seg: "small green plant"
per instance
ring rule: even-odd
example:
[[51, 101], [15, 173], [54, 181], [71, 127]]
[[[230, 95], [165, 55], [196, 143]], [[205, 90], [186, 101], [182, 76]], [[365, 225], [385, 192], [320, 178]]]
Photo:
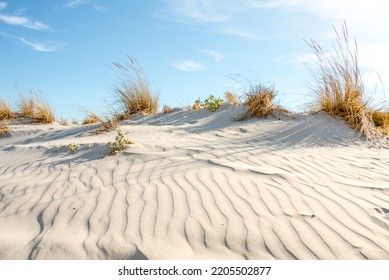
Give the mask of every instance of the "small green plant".
[[213, 112], [217, 110], [223, 103], [223, 99], [219, 98], [217, 98], [213, 95], [211, 95], [203, 101], [202, 102], [200, 98], [197, 99], [192, 107], [193, 110], [197, 110], [201, 108], [204, 108], [209, 110]]
[[76, 152], [78, 150], [79, 146], [75, 143], [74, 142], [68, 145], [68, 150], [71, 152]]
[[215, 98], [215, 96], [211, 95], [206, 99], [205, 98], [204, 104], [204, 108], [205, 108], [213, 112], [217, 110], [223, 103], [223, 100], [220, 98]]
[[109, 150], [109, 154], [111, 155], [115, 155], [124, 150], [128, 148], [128, 145], [133, 144], [133, 142], [126, 138], [122, 131], [119, 128], [117, 131], [117, 134], [115, 138], [115, 141], [110, 141], [107, 143]]

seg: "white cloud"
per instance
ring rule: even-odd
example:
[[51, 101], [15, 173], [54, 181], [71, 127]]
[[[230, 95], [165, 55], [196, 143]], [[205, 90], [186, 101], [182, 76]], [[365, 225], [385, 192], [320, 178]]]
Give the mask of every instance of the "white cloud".
[[199, 49], [201, 50], [197, 50], [198, 52], [203, 53], [209, 56], [215, 60], [217, 62], [218, 62], [224, 59], [224, 55], [213, 50], [203, 49]]
[[50, 43], [46, 43], [38, 42], [37, 41], [33, 42], [22, 37], [18, 37], [10, 35], [0, 32], [1, 37], [2, 36], [16, 40], [32, 48], [33, 50], [41, 52], [53, 52], [59, 49], [57, 47]]
[[47, 43], [35, 42], [30, 41], [24, 38], [17, 38], [19, 41], [28, 46], [29, 46], [36, 51], [43, 52], [53, 52], [57, 50], [57, 48], [56, 47], [50, 46], [51, 45]]
[[5, 2], [0, 1], [0, 10], [5, 8], [7, 5], [7, 3]]
[[181, 60], [174, 63], [173, 66], [178, 69], [185, 72], [190, 72], [200, 70], [205, 68], [202, 64], [193, 60]]
[[0, 21], [2, 21], [7, 24], [14, 25], [23, 26], [32, 29], [37, 30], [41, 30], [49, 28], [49, 26], [43, 23], [38, 21], [34, 21], [28, 18], [19, 16], [1, 15], [0, 16]]
[[101, 13], [105, 13], [109, 12], [108, 8], [107, 8], [104, 6], [103, 6], [96, 5], [92, 7], [96, 10], [96, 11]]
[[229, 19], [229, 12], [224, 5], [220, 5], [220, 2], [216, 0], [165, 0], [168, 12], [174, 16], [178, 16], [180, 18], [187, 18], [187, 19], [199, 22], [221, 22], [225, 21]]
[[64, 8], [71, 8], [69, 9], [75, 8], [83, 4], [87, 3], [87, 1], [85, 0], [71, 0], [69, 1], [62, 6]]

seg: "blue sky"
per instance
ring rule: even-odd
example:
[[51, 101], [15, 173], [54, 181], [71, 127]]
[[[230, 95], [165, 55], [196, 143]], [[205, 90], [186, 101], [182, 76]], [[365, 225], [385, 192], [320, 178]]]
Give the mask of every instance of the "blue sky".
[[[379, 74], [386, 88], [389, 84], [389, 2], [385, 0], [217, 0], [152, 0], [148, 1], [128, 0], [42, 0], [38, 1], [0, 0], [0, 95], [13, 103], [17, 101], [19, 92], [29, 88], [41, 90], [54, 106], [57, 118], [82, 118], [80, 106], [96, 110], [102, 100], [109, 97], [113, 85], [117, 80], [111, 68], [113, 61], [125, 63], [128, 55], [137, 59], [154, 87], [159, 92], [162, 103], [173, 107], [191, 105], [197, 97], [205, 98], [211, 94], [222, 97], [226, 90], [240, 92], [235, 80], [269, 83], [274, 83], [279, 93], [279, 103], [287, 107], [301, 112], [305, 108], [300, 105], [312, 101], [307, 83], [312, 80], [307, 66], [315, 60], [304, 39], [313, 39], [330, 50], [335, 37], [332, 26], [339, 28], [345, 19], [351, 34], [357, 38], [360, 64], [368, 86], [377, 83]], [[376, 94], [379, 98], [384, 96], [383, 90], [378, 90]]]

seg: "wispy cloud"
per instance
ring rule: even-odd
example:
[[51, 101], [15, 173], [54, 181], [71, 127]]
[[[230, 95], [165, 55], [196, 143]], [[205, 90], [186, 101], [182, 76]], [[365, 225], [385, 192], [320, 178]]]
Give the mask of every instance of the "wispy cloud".
[[173, 66], [178, 69], [185, 72], [191, 72], [200, 70], [205, 68], [202, 64], [193, 60], [181, 60], [174, 63]]
[[56, 46], [52, 43], [48, 42], [44, 43], [36, 41], [31, 41], [22, 37], [13, 36], [5, 33], [0, 32], [0, 35], [4, 37], [10, 38], [18, 41], [22, 43], [27, 46], [31, 47], [34, 50], [40, 52], [54, 52], [58, 50], [58, 46]]
[[25, 17], [19, 16], [5, 15], [1, 15], [0, 13], [0, 21], [10, 25], [16, 25], [25, 27], [31, 29], [37, 30], [41, 30], [49, 28], [50, 27], [46, 24], [39, 21], [35, 21]]
[[85, 0], [71, 0], [69, 1], [62, 6], [64, 8], [68, 8], [70, 9], [75, 8], [83, 4], [85, 4], [88, 2]]
[[0, 1], [0, 10], [4, 9], [7, 5], [7, 3], [5, 2]]
[[98, 12], [102, 13], [106, 13], [110, 11], [109, 10], [107, 7], [99, 5], [94, 5], [93, 8], [95, 10]]
[[224, 55], [218, 52], [213, 50], [203, 49], [198, 49], [200, 50], [196, 50], [199, 52], [207, 55], [214, 59], [217, 62], [222, 61], [224, 59]]
[[225, 5], [220, 5], [220, 2], [215, 0], [164, 0], [168, 13], [176, 17], [183, 18], [195, 21], [208, 23], [215, 22], [223, 22], [228, 20], [229, 18], [228, 10], [223, 6]]

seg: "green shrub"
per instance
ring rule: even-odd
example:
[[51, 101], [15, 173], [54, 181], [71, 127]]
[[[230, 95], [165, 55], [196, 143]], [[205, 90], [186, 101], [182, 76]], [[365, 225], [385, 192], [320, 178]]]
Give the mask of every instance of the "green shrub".
[[111, 155], [115, 155], [124, 150], [128, 148], [128, 145], [133, 144], [133, 142], [126, 138], [121, 130], [117, 130], [117, 134], [115, 138], [115, 141], [110, 141], [107, 143], [109, 150], [109, 154]]

